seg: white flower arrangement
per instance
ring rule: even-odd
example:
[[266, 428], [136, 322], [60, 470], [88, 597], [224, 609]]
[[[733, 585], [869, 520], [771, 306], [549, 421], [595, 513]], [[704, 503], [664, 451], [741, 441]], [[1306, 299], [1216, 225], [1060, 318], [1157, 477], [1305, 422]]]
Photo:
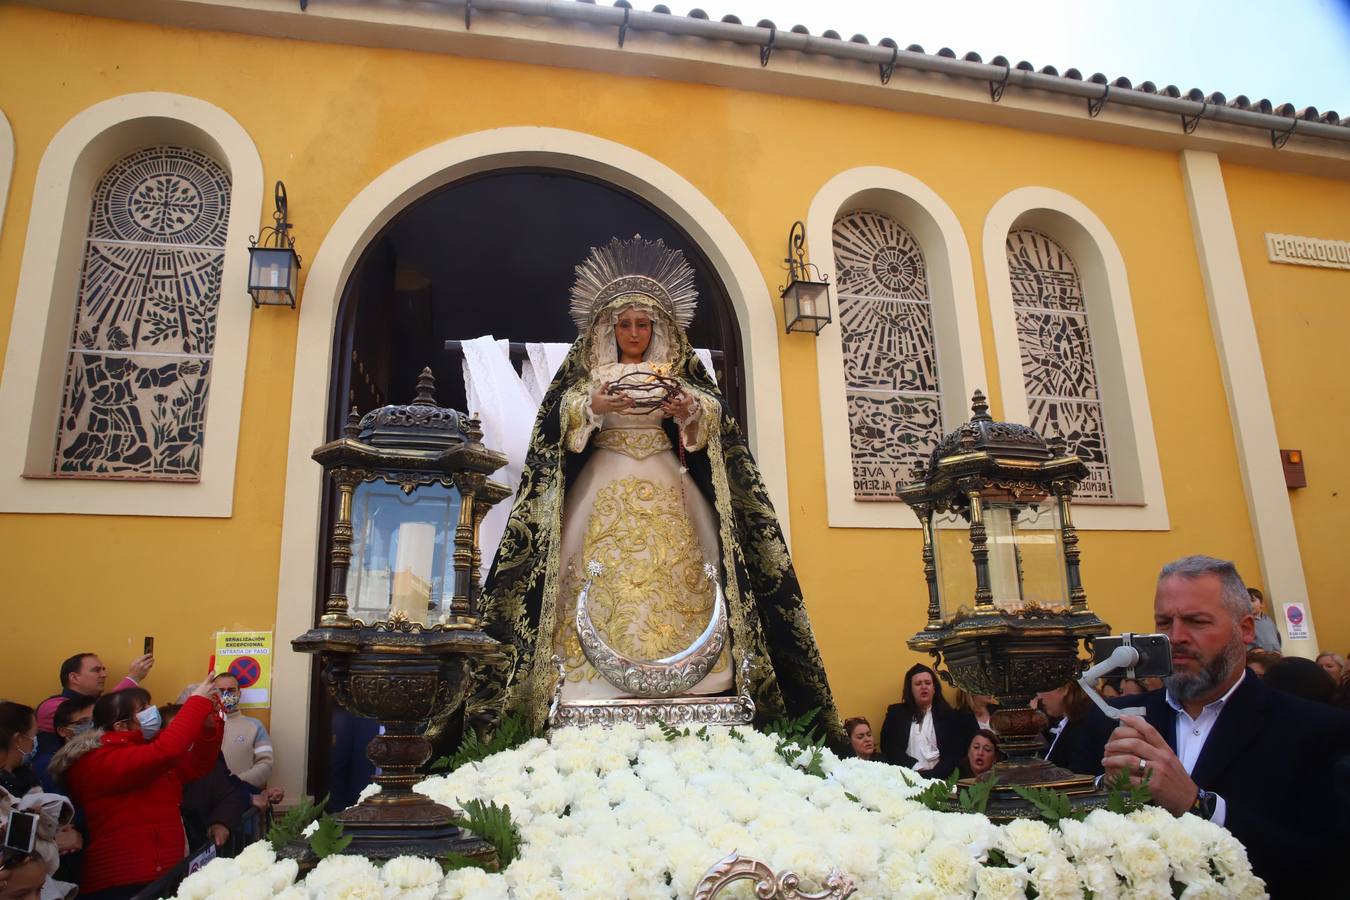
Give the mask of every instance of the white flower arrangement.
[[1170, 898], [1178, 885], [1186, 898], [1265, 896], [1241, 845], [1223, 828], [1189, 815], [1178, 818], [1153, 807], [1123, 816], [1101, 810], [1054, 827], [1028, 819], [997, 827], [981, 814], [934, 812], [912, 798], [928, 783], [908, 770], [823, 753], [824, 780], [783, 762], [774, 738], [754, 732], [718, 729], [670, 740], [658, 729], [622, 725], [612, 729], [566, 729], [422, 782], [417, 790], [453, 808], [475, 798], [509, 806], [523, 842], [520, 856], [499, 874], [469, 868], [443, 873], [435, 860], [401, 857], [379, 867], [358, 856], [328, 856], [302, 881], [296, 882], [296, 863], [277, 859], [265, 842], [254, 844], [236, 859], [214, 861], [181, 883], [180, 899], [273, 897], [358, 900], [483, 898], [687, 898], [710, 865], [732, 851], [766, 861], [777, 871], [792, 870], [816, 888], [833, 867], [851, 873], [859, 887], [857, 897], [1025, 898], [1032, 889], [1043, 898]]

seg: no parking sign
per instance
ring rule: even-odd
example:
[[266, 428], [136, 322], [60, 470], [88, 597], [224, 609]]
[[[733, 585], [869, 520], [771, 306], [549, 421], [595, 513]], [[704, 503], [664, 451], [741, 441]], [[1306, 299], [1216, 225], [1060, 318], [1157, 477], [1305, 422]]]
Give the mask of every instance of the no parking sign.
[[217, 671], [233, 675], [240, 682], [240, 708], [265, 708], [270, 706], [271, 659], [272, 653], [272, 633], [268, 631], [249, 632], [221, 632], [216, 634], [216, 661]]

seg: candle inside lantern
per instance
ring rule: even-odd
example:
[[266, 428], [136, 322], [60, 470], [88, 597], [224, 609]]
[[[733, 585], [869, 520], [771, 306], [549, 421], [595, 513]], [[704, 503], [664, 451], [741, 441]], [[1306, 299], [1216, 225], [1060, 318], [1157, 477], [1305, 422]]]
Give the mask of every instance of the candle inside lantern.
[[402, 611], [410, 621], [425, 623], [431, 594], [432, 563], [435, 549], [436, 527], [433, 523], [417, 522], [399, 524], [397, 538], [391, 592], [391, 614]]

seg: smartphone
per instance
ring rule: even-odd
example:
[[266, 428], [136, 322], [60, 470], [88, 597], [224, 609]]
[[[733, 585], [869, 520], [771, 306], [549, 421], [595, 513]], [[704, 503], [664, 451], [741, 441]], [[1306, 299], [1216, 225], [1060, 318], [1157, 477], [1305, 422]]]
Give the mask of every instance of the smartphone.
[[1172, 674], [1172, 663], [1169, 637], [1163, 634], [1146, 634], [1124, 633], [1125, 634], [1096, 638], [1093, 643], [1093, 654], [1094, 662], [1100, 662], [1108, 658], [1117, 647], [1124, 645], [1132, 646], [1139, 653], [1139, 660], [1133, 668], [1126, 671], [1127, 677], [1135, 678], [1154, 677], [1165, 677]]
[[3, 848], [26, 854], [31, 854], [35, 845], [38, 823], [38, 814], [11, 810], [8, 819], [3, 844]]
[[146, 655], [153, 655], [154, 649], [154, 638], [151, 636], [144, 637], [143, 652]]

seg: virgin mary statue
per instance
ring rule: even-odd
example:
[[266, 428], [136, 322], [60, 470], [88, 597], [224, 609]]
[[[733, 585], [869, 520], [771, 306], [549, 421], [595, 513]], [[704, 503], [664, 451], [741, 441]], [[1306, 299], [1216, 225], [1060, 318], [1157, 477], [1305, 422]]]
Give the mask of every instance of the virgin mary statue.
[[632, 697], [596, 671], [579, 645], [575, 618], [579, 592], [587, 582], [589, 619], [609, 647], [630, 659], [652, 661], [678, 654], [701, 639], [716, 604], [723, 602], [729, 647], [687, 694], [718, 695], [746, 689], [734, 681], [746, 676], [758, 723], [817, 710], [817, 725], [831, 738], [842, 732], [779, 523], [739, 426], [728, 413], [716, 385], [690, 348], [686, 333], [697, 303], [693, 272], [680, 251], [637, 237], [595, 249], [577, 269], [570, 310], [580, 334], [542, 400], [513, 509], [482, 595], [484, 629], [508, 648], [511, 663], [490, 673], [467, 713], [480, 721], [503, 707], [521, 710], [534, 728], [542, 726], [556, 692], [564, 703]]

